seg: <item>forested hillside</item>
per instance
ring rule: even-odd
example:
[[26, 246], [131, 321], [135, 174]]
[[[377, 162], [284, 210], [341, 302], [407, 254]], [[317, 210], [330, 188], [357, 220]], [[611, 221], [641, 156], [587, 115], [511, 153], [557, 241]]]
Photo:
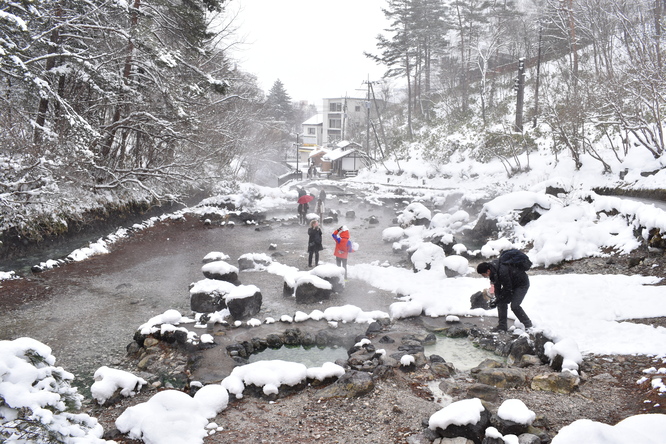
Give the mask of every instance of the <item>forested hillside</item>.
[[528, 170], [530, 166], [518, 155], [540, 149], [557, 156], [564, 152], [581, 168], [583, 155], [588, 155], [602, 164], [605, 172], [610, 173], [609, 157], [623, 160], [633, 148], [649, 151], [655, 159], [664, 158], [664, 83], [662, 35], [665, 0], [508, 0], [496, 1], [474, 0], [389, 0], [385, 13], [392, 23], [390, 37], [378, 36], [378, 52], [368, 55], [387, 67], [387, 77], [407, 80], [406, 101], [392, 120], [404, 129], [386, 141], [387, 150], [396, 152], [399, 159], [420, 146], [430, 159], [439, 162], [447, 160], [453, 152], [464, 151], [482, 162], [496, 157], [503, 160], [509, 175]]
[[252, 75], [240, 71], [226, 58], [225, 49], [236, 41], [232, 20], [225, 15], [224, 0], [131, 0], [87, 0], [8, 0], [0, 5], [0, 232], [12, 227], [26, 237], [40, 237], [34, 229], [37, 219], [45, 231], [65, 230], [67, 220], [89, 209], [121, 207], [136, 200], [151, 205], [181, 198], [223, 180], [252, 174], [253, 158], [272, 159], [282, 155], [282, 139], [293, 130], [296, 120], [304, 117], [293, 110], [290, 121], [275, 113]]

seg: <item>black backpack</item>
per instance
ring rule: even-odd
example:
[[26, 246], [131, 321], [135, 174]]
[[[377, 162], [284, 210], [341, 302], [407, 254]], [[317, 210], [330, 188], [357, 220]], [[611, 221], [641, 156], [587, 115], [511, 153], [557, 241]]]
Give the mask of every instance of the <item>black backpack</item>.
[[499, 257], [499, 264], [508, 265], [520, 270], [525, 271], [530, 270], [532, 263], [526, 254], [516, 249], [509, 249], [501, 253]]

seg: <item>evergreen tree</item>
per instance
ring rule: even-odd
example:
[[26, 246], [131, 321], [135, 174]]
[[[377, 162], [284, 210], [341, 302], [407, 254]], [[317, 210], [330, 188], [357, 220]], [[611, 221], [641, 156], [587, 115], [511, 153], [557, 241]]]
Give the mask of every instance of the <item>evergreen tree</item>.
[[267, 116], [271, 119], [275, 121], [285, 122], [289, 125], [293, 125], [294, 113], [291, 98], [288, 94], [283, 84], [280, 79], [277, 79], [269, 91], [266, 100], [265, 107]]

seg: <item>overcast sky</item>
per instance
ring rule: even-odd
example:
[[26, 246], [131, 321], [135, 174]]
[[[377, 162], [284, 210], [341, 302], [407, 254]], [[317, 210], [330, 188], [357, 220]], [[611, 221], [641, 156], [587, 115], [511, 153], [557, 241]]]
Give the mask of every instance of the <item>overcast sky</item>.
[[238, 29], [237, 36], [245, 41], [244, 45], [237, 46], [232, 54], [243, 70], [255, 74], [258, 78], [259, 86], [267, 92], [277, 79], [281, 80], [287, 92], [294, 101], [305, 100], [321, 108], [321, 99], [335, 97], [365, 97], [365, 80], [379, 80], [386, 69], [363, 56], [363, 51], [377, 53], [376, 36], [389, 26], [380, 8], [385, 7], [385, 0], [235, 0], [226, 4], [229, 15], [238, 14], [234, 24]]

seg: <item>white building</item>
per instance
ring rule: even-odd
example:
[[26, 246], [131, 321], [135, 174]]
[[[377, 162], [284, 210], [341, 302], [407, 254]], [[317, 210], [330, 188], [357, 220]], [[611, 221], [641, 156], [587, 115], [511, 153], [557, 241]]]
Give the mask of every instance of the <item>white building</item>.
[[345, 97], [343, 98], [331, 98], [323, 99], [322, 132], [322, 144], [326, 144], [338, 142], [342, 140], [353, 140], [358, 139], [360, 134], [364, 131], [367, 125], [367, 118], [369, 103], [365, 98], [353, 98]]
[[303, 146], [312, 147], [321, 146], [323, 143], [323, 122], [324, 114], [317, 114], [302, 123], [302, 140]]

